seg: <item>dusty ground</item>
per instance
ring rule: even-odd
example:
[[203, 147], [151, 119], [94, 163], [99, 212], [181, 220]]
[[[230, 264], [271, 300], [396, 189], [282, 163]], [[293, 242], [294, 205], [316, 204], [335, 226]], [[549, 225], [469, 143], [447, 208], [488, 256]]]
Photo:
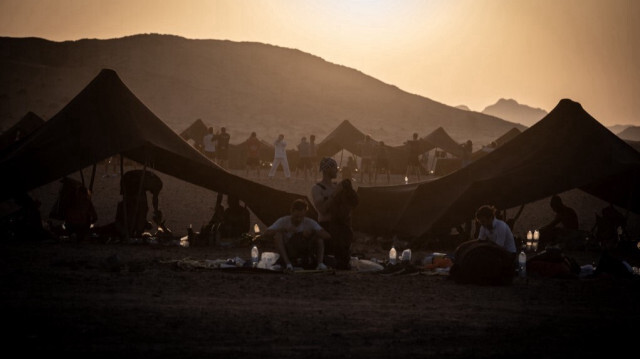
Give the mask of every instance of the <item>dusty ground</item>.
[[[449, 358], [480, 357], [575, 358], [600, 356], [617, 357], [629, 349], [634, 354], [640, 326], [640, 280], [604, 277], [592, 279], [562, 279], [516, 278], [511, 286], [493, 287], [455, 284], [448, 276], [423, 274], [390, 276], [352, 271], [316, 274], [247, 273], [228, 270], [194, 269], [177, 266], [176, 261], [188, 258], [199, 260], [249, 257], [249, 248], [189, 247], [58, 241], [40, 243], [0, 241], [0, 276], [2, 319], [5, 328], [2, 340], [5, 351], [30, 357], [37, 354], [103, 357], [126, 356], [199, 358], [242, 357], [438, 357]], [[161, 204], [175, 235], [185, 235], [189, 222], [197, 228], [211, 217], [215, 194], [166, 177]], [[99, 179], [94, 190], [100, 225], [112, 221], [115, 211], [117, 178]], [[547, 220], [547, 201], [528, 205], [515, 232], [524, 232]], [[575, 192], [567, 193], [567, 202], [578, 208], [585, 225], [603, 203]], [[58, 186], [54, 184], [31, 193], [42, 201], [45, 218]], [[306, 193], [312, 181], [256, 180]], [[360, 243], [358, 249], [368, 258], [383, 258], [388, 248]], [[598, 252], [567, 253], [583, 265], [597, 261]], [[435, 251], [451, 252], [449, 248], [431, 248]], [[427, 252], [414, 251], [417, 260]]]

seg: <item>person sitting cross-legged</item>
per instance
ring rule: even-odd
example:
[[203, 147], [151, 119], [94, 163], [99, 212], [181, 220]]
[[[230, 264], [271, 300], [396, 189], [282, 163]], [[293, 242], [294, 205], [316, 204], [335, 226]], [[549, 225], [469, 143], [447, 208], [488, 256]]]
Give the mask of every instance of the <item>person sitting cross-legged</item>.
[[304, 265], [310, 265], [312, 261], [316, 264], [316, 269], [321, 270], [328, 269], [324, 262], [324, 241], [330, 238], [329, 233], [322, 228], [317, 222], [310, 218], [306, 217], [308, 206], [307, 202], [301, 199], [297, 199], [292, 203], [290, 215], [284, 216], [275, 221], [261, 236], [264, 239], [275, 238], [275, 245], [286, 267], [286, 270], [293, 270], [293, 263], [299, 261]]

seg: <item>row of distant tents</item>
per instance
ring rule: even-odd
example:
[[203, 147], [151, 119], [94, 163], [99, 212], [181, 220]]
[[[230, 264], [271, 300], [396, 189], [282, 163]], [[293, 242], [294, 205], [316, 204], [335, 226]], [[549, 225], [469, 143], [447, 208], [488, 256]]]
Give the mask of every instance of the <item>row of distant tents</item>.
[[[357, 157], [362, 157], [362, 151], [361, 144], [365, 138], [366, 134], [353, 125], [350, 121], [344, 120], [322, 140], [316, 143], [318, 157], [331, 157], [344, 150]], [[463, 151], [462, 145], [456, 142], [443, 128], [439, 127], [428, 135], [418, 138], [420, 153], [424, 155], [431, 150], [438, 149], [443, 153], [447, 153], [454, 158], [447, 160], [447, 165], [441, 166], [436, 175], [446, 174], [461, 167], [462, 163]], [[395, 173], [406, 173], [409, 155], [409, 147], [406, 143], [399, 146], [384, 145], [389, 156], [390, 172]], [[202, 148], [202, 138], [207, 132], [208, 127], [201, 119], [197, 119], [190, 126], [180, 133], [181, 137], [188, 141], [193, 141], [194, 146], [198, 149]], [[230, 168], [236, 169], [244, 167], [247, 151], [247, 140], [237, 144], [230, 144], [228, 154]], [[274, 146], [260, 138], [259, 159], [267, 163], [273, 160], [274, 152]], [[516, 128], [512, 128], [494, 141], [495, 147], [500, 146], [518, 135], [522, 132]], [[288, 149], [287, 154], [290, 165], [295, 167], [298, 160], [298, 151], [294, 149]], [[472, 153], [470, 160], [477, 160], [488, 152], [488, 147], [484, 147]], [[380, 141], [372, 138], [373, 142], [379, 145]]]
[[[354, 229], [367, 233], [390, 234], [411, 237], [425, 237], [469, 220], [480, 205], [491, 204], [503, 209], [512, 208], [574, 188], [578, 188], [615, 205], [640, 214], [640, 153], [592, 118], [578, 103], [566, 99], [560, 101], [554, 110], [532, 127], [511, 138], [463, 168], [437, 179], [408, 185], [377, 187], [359, 186], [360, 203], [353, 215]], [[0, 201], [49, 183], [119, 154], [152, 169], [213, 191], [238, 196], [263, 223], [269, 224], [288, 212], [292, 200], [306, 196], [274, 189], [235, 175], [213, 163], [159, 119], [128, 89], [114, 71], [104, 69], [59, 112], [28, 135], [0, 152], [0, 168], [3, 174], [0, 189]], [[353, 138], [362, 138], [363, 133], [345, 121], [320, 143], [320, 154], [332, 155], [344, 148], [358, 155], [359, 148], [348, 147], [354, 144]], [[309, 215], [313, 218], [318, 215], [312, 207]], [[438, 143], [437, 147], [446, 148], [445, 143]]]

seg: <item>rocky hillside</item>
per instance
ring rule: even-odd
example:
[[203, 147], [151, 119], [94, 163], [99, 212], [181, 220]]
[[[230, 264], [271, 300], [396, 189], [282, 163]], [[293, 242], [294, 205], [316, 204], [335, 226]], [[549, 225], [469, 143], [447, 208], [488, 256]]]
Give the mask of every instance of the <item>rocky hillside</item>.
[[441, 126], [458, 142], [470, 139], [476, 144], [488, 143], [514, 127], [524, 130], [523, 126], [490, 115], [458, 109], [405, 91], [350, 68], [330, 63], [318, 57], [298, 50], [257, 43], [210, 40], [192, 40], [169, 35], [146, 34], [107, 40], [88, 39], [75, 41], [56, 42], [35, 38], [0, 38], [0, 118], [2, 128], [6, 129], [30, 110], [47, 120], [56, 113], [104, 68], [114, 69], [130, 89], [157, 115], [178, 133], [199, 118], [209, 125], [227, 127], [232, 136], [232, 143], [242, 142], [252, 130], [267, 141], [274, 140], [278, 133], [284, 133], [290, 144], [297, 143], [300, 137], [314, 133], [320, 140], [346, 118], [364, 132], [393, 145], [402, 143], [415, 132], [425, 135]]

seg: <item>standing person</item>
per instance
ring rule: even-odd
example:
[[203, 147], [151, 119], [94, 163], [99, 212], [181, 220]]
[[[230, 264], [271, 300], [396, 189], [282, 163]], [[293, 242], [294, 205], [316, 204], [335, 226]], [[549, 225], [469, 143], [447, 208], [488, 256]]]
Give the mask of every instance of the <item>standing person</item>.
[[217, 135], [216, 152], [216, 157], [218, 160], [218, 164], [222, 167], [228, 168], [228, 151], [230, 136], [227, 132], [225, 126], [220, 129], [221, 133]]
[[312, 170], [317, 162], [318, 164], [317, 153], [317, 146], [315, 142], [316, 136], [312, 133], [309, 138], [309, 162], [310, 166], [309, 168], [314, 181], [316, 180], [316, 172]]
[[214, 142], [214, 132], [213, 127], [209, 127], [206, 134], [204, 135], [202, 140], [204, 153], [206, 157], [210, 159], [211, 161], [215, 161], [215, 156], [216, 146]]
[[336, 256], [336, 269], [350, 269], [351, 245], [353, 238], [353, 232], [351, 226], [351, 211], [358, 203], [358, 198], [356, 193], [351, 186], [351, 181], [347, 179], [342, 180], [339, 184], [333, 181], [337, 176], [338, 168], [337, 163], [333, 158], [325, 157], [320, 162], [320, 170], [322, 173], [322, 180], [313, 186], [311, 191], [311, 195], [315, 207], [318, 213], [318, 221], [322, 227], [330, 233], [331, 237], [326, 243], [327, 253]]
[[361, 161], [360, 167], [361, 173], [360, 179], [361, 183], [364, 183], [364, 176], [366, 172], [370, 184], [372, 183], [373, 161], [375, 153], [375, 144], [371, 138], [370, 135], [366, 135], [363, 142], [360, 143]]
[[93, 225], [97, 220], [97, 214], [91, 199], [91, 192], [83, 185], [79, 184], [74, 188], [74, 192], [69, 204], [65, 211], [65, 226], [70, 234], [75, 234], [78, 241], [81, 241], [87, 239], [92, 223]]
[[307, 180], [310, 164], [309, 160], [310, 160], [309, 144], [306, 137], [302, 137], [301, 142], [297, 145], [298, 151], [298, 164], [296, 167], [296, 178], [299, 170], [302, 170], [303, 174], [305, 180]]
[[286, 179], [290, 179], [290, 172], [286, 152], [286, 143], [284, 140], [284, 135], [280, 134], [277, 139], [274, 143], [274, 160], [271, 168], [268, 175], [272, 179], [275, 175], [278, 166], [282, 165], [282, 166]]
[[482, 205], [476, 212], [475, 218], [481, 226], [478, 236], [478, 240], [489, 240], [502, 247], [508, 251], [508, 252], [513, 254], [513, 259], [515, 260], [516, 247], [513, 234], [506, 222], [496, 218], [496, 211], [495, 207], [487, 205]]
[[472, 157], [472, 151], [473, 145], [471, 140], [469, 140], [462, 144], [462, 154], [463, 152], [462, 159], [462, 167], [466, 167], [467, 165], [471, 163]]
[[[152, 202], [154, 213], [153, 217], [159, 225], [162, 215], [159, 209], [159, 194], [163, 186], [161, 179], [151, 171], [145, 170], [130, 170], [123, 175], [120, 186], [121, 186], [120, 192], [124, 199], [118, 205], [116, 220], [121, 229], [127, 231], [129, 236], [140, 236], [147, 229], [148, 225], [147, 217], [148, 211], [148, 205], [146, 192], [152, 193]], [[126, 217], [127, 229], [124, 228], [124, 216], [126, 210]]]
[[275, 245], [285, 265], [287, 270], [293, 270], [293, 265], [292, 261], [299, 259], [307, 266], [311, 264], [309, 258], [312, 258], [316, 265], [316, 269], [326, 271], [327, 267], [324, 263], [324, 241], [330, 238], [329, 233], [320, 226], [317, 222], [310, 218], [306, 217], [308, 206], [307, 202], [301, 199], [297, 199], [292, 203], [290, 215], [282, 217], [277, 220], [269, 227], [261, 237], [266, 239], [275, 238]]
[[257, 138], [256, 132], [252, 132], [250, 136], [246, 142], [247, 147], [246, 162], [246, 175], [248, 178], [250, 168], [256, 168], [256, 176], [260, 178], [260, 161], [259, 157], [261, 152], [259, 152], [261, 143]]
[[418, 133], [413, 133], [413, 139], [406, 142], [408, 146], [409, 151], [408, 156], [408, 161], [406, 173], [407, 180], [411, 174], [415, 173], [419, 182], [422, 168], [420, 160], [421, 150], [421, 143], [418, 137]]
[[377, 175], [381, 170], [385, 172], [387, 179], [387, 184], [391, 183], [390, 182], [389, 156], [388, 150], [386, 146], [382, 140], [377, 147], [376, 152], [375, 166], [374, 179], [374, 185], [377, 181]]

